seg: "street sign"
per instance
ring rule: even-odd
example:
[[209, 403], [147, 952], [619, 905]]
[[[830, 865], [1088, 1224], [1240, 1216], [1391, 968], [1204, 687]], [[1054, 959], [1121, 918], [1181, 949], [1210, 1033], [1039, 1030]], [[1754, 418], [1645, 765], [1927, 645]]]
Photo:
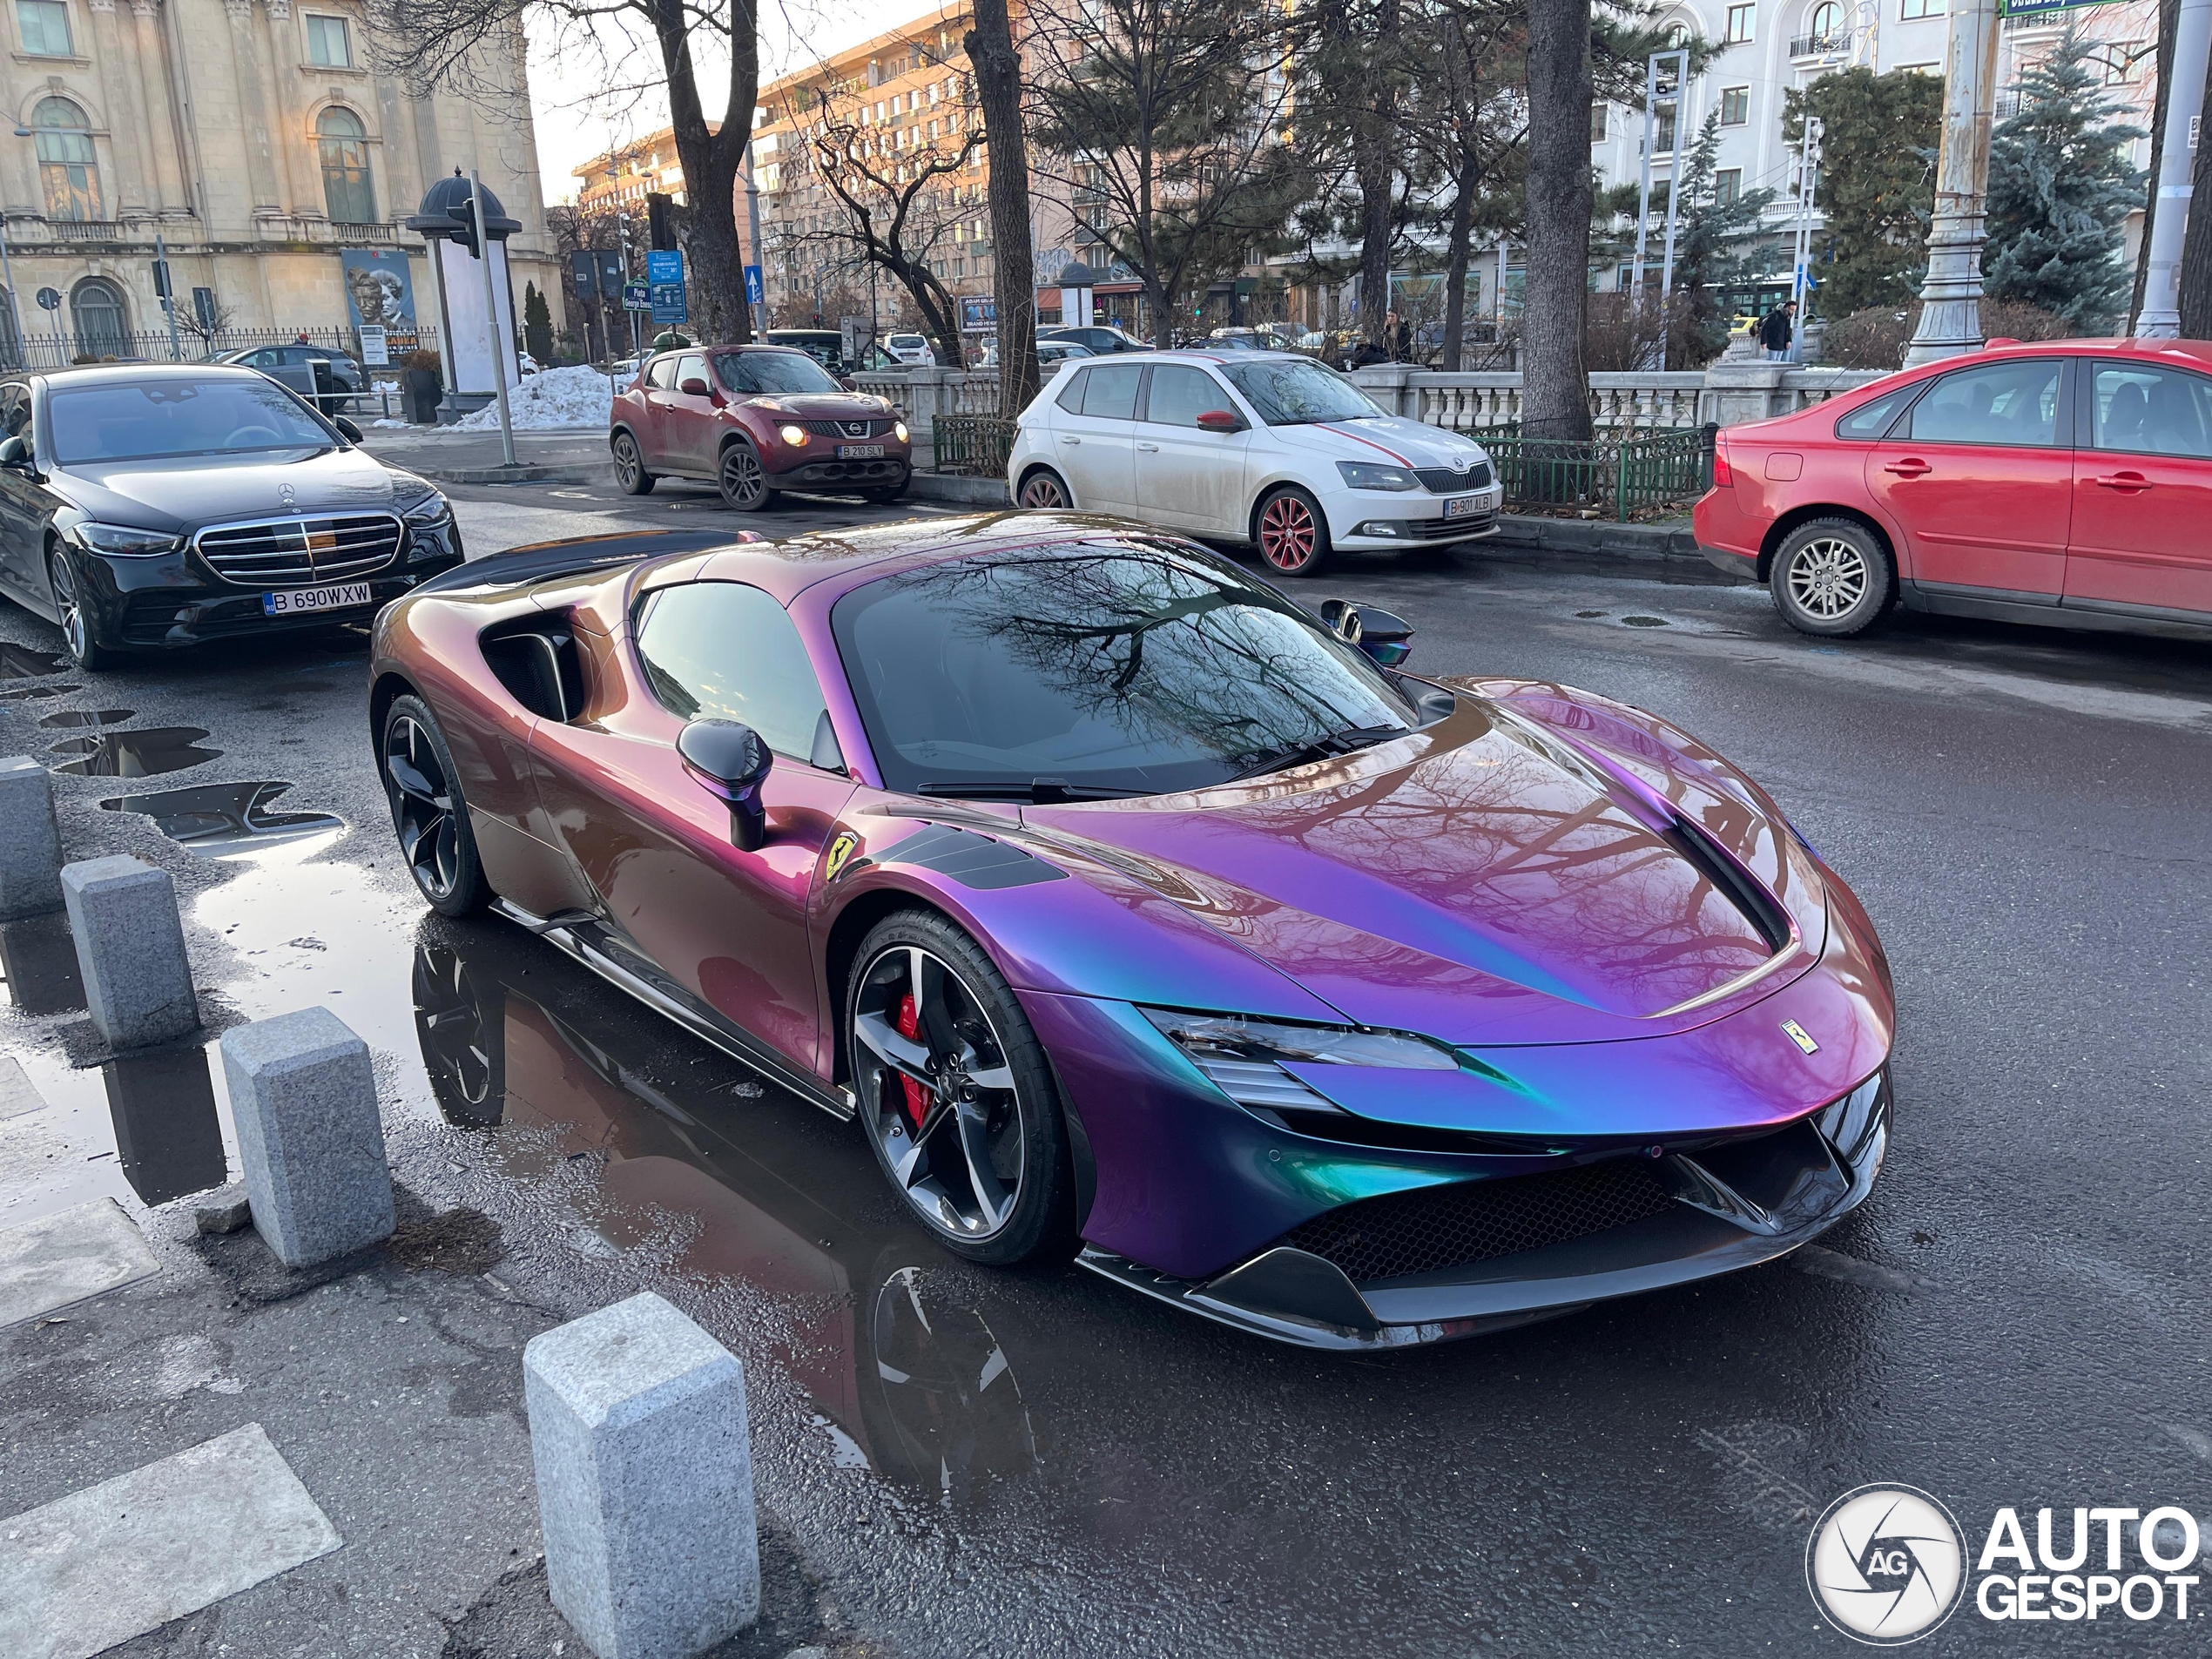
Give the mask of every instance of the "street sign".
[[870, 319], [850, 314], [840, 316], [840, 325], [842, 340], [842, 358], [846, 366], [856, 365], [860, 362], [872, 333]]
[[649, 250], [646, 254], [646, 272], [651, 314], [654, 320], [665, 325], [687, 321], [683, 256], [679, 250]]
[[648, 285], [642, 282], [631, 282], [621, 285], [623, 304], [625, 310], [642, 313], [651, 310]]
[[980, 295], [960, 296], [961, 332], [988, 332], [996, 329], [995, 296]]
[[628, 278], [626, 255], [619, 249], [602, 249], [597, 252], [599, 293], [604, 297], [611, 300], [622, 293]]
[[758, 265], [748, 265], [744, 267], [744, 273], [747, 303], [752, 305], [760, 305], [764, 299], [764, 288], [761, 266]]
[[358, 330], [362, 363], [368, 367], [387, 367], [389, 363], [386, 329], [383, 326], [363, 324]]
[[62, 297], [58, 291], [51, 287], [40, 288], [36, 295], [38, 305], [50, 312], [58, 309], [62, 302]]
[[2117, 0], [1999, 0], [1998, 9], [2000, 16], [2009, 17], [2024, 17], [2054, 14], [2081, 6], [2117, 3]]
[[591, 250], [578, 250], [571, 253], [570, 258], [574, 286], [578, 300], [594, 300], [599, 296], [597, 255]]

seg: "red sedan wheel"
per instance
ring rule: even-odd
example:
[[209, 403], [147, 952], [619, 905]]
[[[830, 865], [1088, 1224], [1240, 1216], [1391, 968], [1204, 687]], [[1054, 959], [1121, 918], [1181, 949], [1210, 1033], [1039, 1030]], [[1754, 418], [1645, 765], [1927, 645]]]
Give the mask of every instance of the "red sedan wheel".
[[1271, 567], [1286, 575], [1307, 575], [1318, 569], [1328, 553], [1327, 532], [1312, 502], [1300, 493], [1285, 490], [1269, 498], [1259, 511], [1258, 540], [1261, 554]]

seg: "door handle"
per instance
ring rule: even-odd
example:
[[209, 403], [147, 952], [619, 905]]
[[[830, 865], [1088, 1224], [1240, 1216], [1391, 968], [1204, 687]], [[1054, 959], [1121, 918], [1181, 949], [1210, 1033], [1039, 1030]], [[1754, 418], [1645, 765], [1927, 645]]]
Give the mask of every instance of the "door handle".
[[1135, 447], [1138, 451], [1144, 452], [1157, 453], [1159, 448], [1159, 444], [1145, 442], [1138, 442]]
[[2139, 473], [2124, 471], [2120, 473], [2094, 477], [2091, 482], [2101, 487], [2127, 492], [2141, 492], [2152, 488], [2151, 482]]
[[1060, 441], [1065, 446], [1076, 446], [1080, 444], [1081, 441], [1080, 437], [1070, 435], [1062, 435]]
[[1884, 469], [1892, 474], [1903, 477], [1917, 477], [1924, 475], [1933, 470], [1930, 464], [1918, 458], [1905, 458], [1887, 464]]

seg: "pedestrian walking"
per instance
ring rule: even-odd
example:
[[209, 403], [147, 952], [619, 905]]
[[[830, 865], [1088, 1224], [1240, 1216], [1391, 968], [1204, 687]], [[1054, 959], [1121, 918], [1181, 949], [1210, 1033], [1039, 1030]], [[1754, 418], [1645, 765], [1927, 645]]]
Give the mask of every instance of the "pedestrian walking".
[[1787, 300], [1778, 304], [1767, 314], [1759, 327], [1759, 339], [1770, 361], [1785, 362], [1790, 360], [1794, 332], [1794, 320], [1797, 306], [1795, 300]]

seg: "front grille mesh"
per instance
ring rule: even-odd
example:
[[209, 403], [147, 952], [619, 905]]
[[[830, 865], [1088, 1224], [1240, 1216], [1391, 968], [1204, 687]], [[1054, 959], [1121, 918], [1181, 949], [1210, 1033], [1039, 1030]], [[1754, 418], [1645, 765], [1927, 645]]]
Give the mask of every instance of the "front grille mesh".
[[1441, 467], [1415, 469], [1416, 475], [1426, 489], [1435, 494], [1461, 494], [1487, 487], [1493, 480], [1488, 462], [1476, 463], [1465, 472]]
[[402, 537], [400, 520], [388, 514], [291, 519], [215, 527], [199, 532], [193, 543], [210, 566], [225, 579], [245, 585], [287, 585], [340, 581], [368, 574], [393, 562]]
[[853, 420], [808, 420], [799, 422], [806, 430], [815, 435], [857, 441], [884, 436], [891, 433], [894, 422], [889, 419], [856, 419]]
[[1619, 1158], [1565, 1170], [1428, 1188], [1359, 1201], [1317, 1216], [1284, 1237], [1281, 1243], [1324, 1257], [1360, 1283], [1458, 1267], [1588, 1237], [1666, 1211], [1674, 1205], [1648, 1159]]

